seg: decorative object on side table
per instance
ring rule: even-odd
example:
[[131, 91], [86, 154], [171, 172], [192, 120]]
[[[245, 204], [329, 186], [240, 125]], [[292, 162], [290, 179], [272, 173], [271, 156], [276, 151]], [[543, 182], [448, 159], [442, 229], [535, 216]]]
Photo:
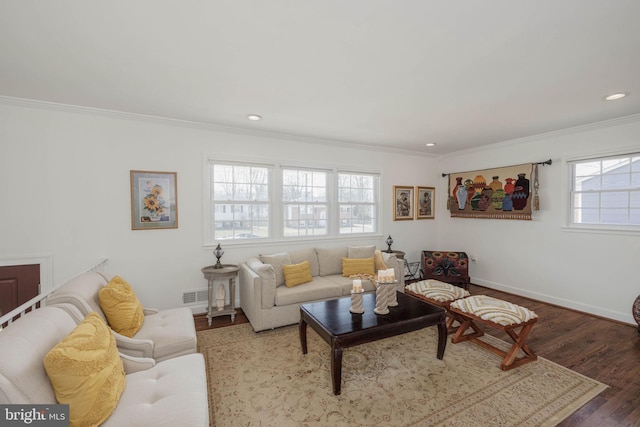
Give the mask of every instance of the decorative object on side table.
[[638, 296], [635, 300], [633, 304], [632, 309], [633, 316], [635, 320], [638, 324], [638, 332], [640, 335], [640, 296]]
[[223, 256], [224, 252], [221, 247], [220, 244], [218, 244], [213, 253], [214, 253], [214, 255], [217, 259], [217, 261], [213, 268], [218, 269], [219, 269], [223, 268], [223, 264], [221, 264], [220, 259]]
[[394, 242], [390, 234], [386, 240], [386, 244], [388, 245], [387, 253], [392, 253], [391, 246], [393, 243]]
[[221, 311], [224, 310], [225, 300], [225, 288], [224, 284], [219, 284], [216, 293], [216, 305], [217, 311]]

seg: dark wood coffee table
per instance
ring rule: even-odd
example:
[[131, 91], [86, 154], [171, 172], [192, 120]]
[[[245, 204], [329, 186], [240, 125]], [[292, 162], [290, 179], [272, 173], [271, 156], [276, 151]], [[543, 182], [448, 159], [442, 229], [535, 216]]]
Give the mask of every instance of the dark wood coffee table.
[[363, 304], [366, 311], [362, 314], [354, 314], [349, 311], [351, 304], [351, 296], [300, 305], [299, 335], [303, 354], [307, 354], [307, 324], [331, 346], [331, 371], [334, 395], [339, 395], [341, 390], [342, 357], [343, 349], [421, 329], [429, 326], [438, 325], [438, 336], [437, 359], [443, 359], [447, 339], [446, 316], [444, 309], [399, 292], [397, 293], [398, 307], [389, 307], [390, 313], [385, 315], [378, 315], [374, 313], [375, 303], [375, 291], [363, 294]]

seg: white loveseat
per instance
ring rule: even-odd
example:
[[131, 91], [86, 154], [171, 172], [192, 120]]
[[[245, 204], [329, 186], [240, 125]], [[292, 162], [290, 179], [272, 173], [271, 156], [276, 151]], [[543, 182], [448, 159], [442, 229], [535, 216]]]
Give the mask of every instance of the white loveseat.
[[[144, 308], [144, 321], [138, 332], [132, 338], [113, 332], [120, 352], [126, 354], [137, 357], [149, 357], [154, 359], [158, 362], [178, 356], [188, 354], [195, 353], [197, 349], [197, 340], [195, 326], [192, 312], [187, 308], [176, 308], [159, 311], [155, 309]], [[109, 283], [109, 278], [102, 273], [96, 272], [87, 272], [79, 275], [66, 282], [54, 291], [47, 299], [47, 305], [61, 304], [73, 306], [79, 310], [83, 317], [93, 311], [97, 312], [106, 322], [107, 318], [100, 305], [98, 292]]]
[[[310, 248], [269, 255], [260, 255], [249, 259], [245, 262], [240, 263], [239, 278], [240, 303], [243, 311], [256, 332], [292, 324], [299, 323], [299, 307], [303, 303], [340, 297], [350, 295], [353, 279], [342, 275], [342, 258], [368, 258], [374, 256], [375, 246], [344, 246], [335, 248]], [[309, 261], [313, 281], [288, 288], [284, 283], [282, 265], [297, 264]], [[387, 268], [394, 268], [398, 291], [404, 292], [404, 263], [393, 254], [382, 252], [382, 257]], [[368, 280], [363, 280], [364, 291], [375, 291], [374, 285]]]
[[[136, 358], [121, 354], [126, 375], [126, 385], [115, 409], [102, 425], [122, 427], [135, 426], [209, 426], [209, 419], [206, 372], [203, 355], [196, 353], [177, 357], [157, 363], [152, 358]], [[43, 361], [48, 352], [77, 326], [77, 320], [70, 313], [74, 307], [47, 306], [28, 313], [0, 331], [0, 404], [56, 404], [56, 399], [53, 387], [46, 372]]]

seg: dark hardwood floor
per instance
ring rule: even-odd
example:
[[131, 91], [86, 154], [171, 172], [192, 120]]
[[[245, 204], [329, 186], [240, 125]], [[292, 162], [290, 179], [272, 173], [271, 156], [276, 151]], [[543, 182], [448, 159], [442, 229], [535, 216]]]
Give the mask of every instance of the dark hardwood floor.
[[[636, 327], [507, 293], [471, 284], [470, 291], [473, 295], [483, 294], [512, 302], [528, 308], [536, 312], [540, 318], [528, 340], [529, 346], [540, 356], [608, 385], [610, 387], [573, 414], [559, 425], [565, 427], [569, 426], [594, 427], [623, 426], [640, 426], [640, 339]], [[247, 322], [246, 316], [238, 309], [235, 322], [231, 323], [230, 316], [223, 316], [212, 319], [212, 328], [221, 327]], [[194, 315], [197, 330], [209, 329], [205, 315]], [[505, 332], [480, 326], [486, 333], [511, 342]]]

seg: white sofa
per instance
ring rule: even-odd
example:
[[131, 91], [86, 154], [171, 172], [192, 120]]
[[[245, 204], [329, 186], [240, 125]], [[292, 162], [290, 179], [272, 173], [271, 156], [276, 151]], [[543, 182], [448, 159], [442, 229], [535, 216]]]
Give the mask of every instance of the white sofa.
[[[240, 263], [239, 280], [240, 303], [243, 311], [256, 332], [292, 324], [299, 323], [299, 307], [303, 303], [340, 297], [351, 294], [353, 279], [342, 276], [342, 258], [369, 258], [375, 252], [375, 246], [344, 246], [335, 248], [309, 248], [270, 255], [260, 255], [249, 259], [245, 262]], [[299, 263], [309, 261], [313, 281], [289, 288], [284, 285], [282, 265]], [[382, 252], [382, 256], [387, 268], [394, 268], [398, 291], [404, 292], [404, 263], [393, 254]], [[375, 291], [374, 285], [366, 279], [362, 284], [365, 291]]]
[[[137, 357], [151, 357], [158, 362], [182, 355], [195, 353], [197, 348], [196, 331], [192, 312], [187, 308], [178, 308], [159, 311], [155, 309], [144, 308], [144, 321], [139, 331], [131, 338], [114, 332], [116, 342], [120, 352]], [[47, 305], [62, 304], [70, 304], [77, 308], [84, 318], [89, 312], [95, 311], [106, 321], [106, 317], [101, 308], [98, 296], [99, 291], [110, 281], [106, 276], [98, 272], [88, 272], [79, 275], [68, 281], [55, 290], [47, 299]]]
[[[206, 372], [203, 355], [196, 353], [173, 358], [157, 363], [151, 358], [137, 358], [121, 354], [126, 374], [126, 386], [113, 413], [102, 425], [122, 427], [137, 426], [209, 426], [209, 419]], [[28, 313], [0, 331], [0, 404], [56, 404], [54, 390], [45, 370], [43, 362], [45, 355], [77, 326], [77, 322], [71, 314], [68, 305], [65, 309], [55, 306], [47, 306]]]

